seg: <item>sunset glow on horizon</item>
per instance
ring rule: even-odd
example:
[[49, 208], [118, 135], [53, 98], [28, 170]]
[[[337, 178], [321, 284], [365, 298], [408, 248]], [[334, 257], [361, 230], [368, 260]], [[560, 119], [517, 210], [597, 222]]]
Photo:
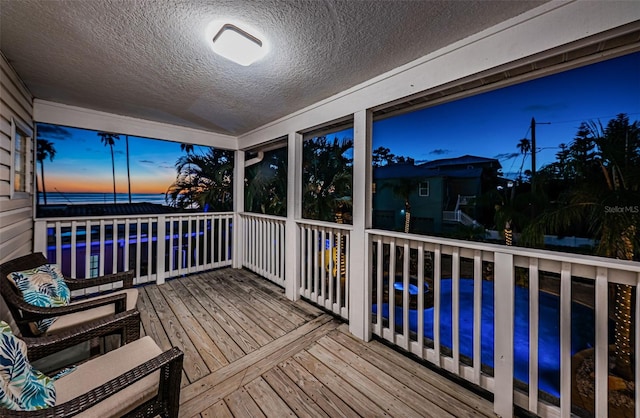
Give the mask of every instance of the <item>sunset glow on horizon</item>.
[[[48, 140], [53, 144], [56, 153], [52, 161], [47, 159], [43, 162], [46, 192], [77, 193], [113, 193], [113, 169], [115, 168], [116, 193], [128, 193], [126, 143], [128, 138], [131, 193], [144, 194], [165, 194], [176, 179], [175, 162], [186, 153], [179, 148], [181, 143], [121, 135], [119, 140], [114, 140], [114, 167], [112, 167], [110, 147], [103, 144], [95, 131], [44, 124], [38, 124], [38, 138]], [[38, 179], [38, 188], [42, 190], [40, 163], [38, 163], [37, 171]], [[202, 153], [206, 152], [206, 147], [196, 146], [194, 152]]]

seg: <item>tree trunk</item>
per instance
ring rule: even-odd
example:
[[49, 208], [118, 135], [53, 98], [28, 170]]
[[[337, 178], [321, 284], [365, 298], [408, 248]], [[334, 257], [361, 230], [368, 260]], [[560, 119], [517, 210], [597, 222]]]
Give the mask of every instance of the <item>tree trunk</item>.
[[[616, 284], [615, 319], [615, 359], [614, 372], [621, 377], [627, 380], [633, 380], [634, 376], [634, 369], [632, 366], [632, 346], [631, 342], [632, 334], [632, 286], [621, 284]], [[636, 228], [632, 225], [624, 231], [621, 235], [619, 243], [616, 247], [616, 258], [627, 260], [633, 260], [633, 245], [631, 238], [636, 233]]]
[[114, 147], [110, 146], [112, 162], [112, 168], [113, 188], [113, 192], [114, 204], [116, 204], [116, 190], [115, 171], [115, 164], [114, 157], [113, 148]]
[[41, 178], [43, 195], [44, 205], [48, 204], [47, 203], [47, 198], [45, 185], [44, 170], [44, 164], [42, 160], [41, 163]]
[[132, 202], [131, 187], [130, 166], [129, 146], [128, 135], [125, 136], [126, 142], [126, 152], [127, 170], [128, 190], [128, 201], [130, 205]]
[[410, 229], [411, 207], [409, 201], [407, 200], [409, 199], [405, 200], [405, 220], [404, 231], [405, 233], [409, 233]]

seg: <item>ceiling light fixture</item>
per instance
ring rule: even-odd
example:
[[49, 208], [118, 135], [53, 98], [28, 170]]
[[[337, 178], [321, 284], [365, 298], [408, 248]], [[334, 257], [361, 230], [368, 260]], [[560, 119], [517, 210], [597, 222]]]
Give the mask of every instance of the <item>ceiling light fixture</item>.
[[232, 61], [244, 66], [248, 66], [260, 59], [265, 55], [267, 51], [260, 39], [231, 24], [224, 24], [213, 39], [213, 50], [218, 54]]

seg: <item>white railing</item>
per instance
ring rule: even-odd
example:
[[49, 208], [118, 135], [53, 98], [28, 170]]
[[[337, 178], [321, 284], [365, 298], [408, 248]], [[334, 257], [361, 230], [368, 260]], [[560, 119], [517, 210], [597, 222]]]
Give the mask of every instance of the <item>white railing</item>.
[[305, 220], [298, 223], [300, 250], [300, 295], [348, 320], [349, 294], [349, 251], [351, 226], [333, 223]]
[[[608, 359], [611, 330], [612, 297], [616, 283], [631, 286], [635, 294], [640, 280], [640, 264], [603, 258], [377, 230], [366, 230], [369, 248], [366, 258], [371, 278], [371, 331], [377, 336], [493, 393], [496, 414], [509, 416], [514, 404], [540, 416], [570, 416], [574, 396], [572, 362], [583, 341], [572, 337], [572, 329], [592, 330], [589, 343], [594, 349], [594, 416], [608, 416]], [[232, 213], [200, 213], [196, 214], [37, 219], [35, 227], [35, 250], [43, 252], [68, 275], [81, 278], [130, 269], [136, 270], [136, 283], [162, 282], [167, 278], [232, 264]], [[299, 285], [295, 293], [344, 318], [349, 320], [350, 292], [350, 248], [353, 228], [349, 225], [306, 220], [295, 221], [296, 250], [289, 259], [285, 253], [286, 222], [285, 218], [241, 213], [242, 265], [284, 287], [286, 262], [298, 262]], [[640, 347], [640, 321], [635, 320], [633, 348], [636, 353]], [[640, 405], [640, 391], [631, 391], [635, 405]], [[634, 301], [633, 317], [640, 318], [640, 305]], [[635, 357], [634, 369], [639, 370], [640, 357]], [[640, 372], [635, 372], [636, 388], [640, 383]]]
[[92, 277], [131, 269], [135, 270], [135, 283], [156, 282], [161, 283], [168, 278], [225, 266], [231, 265], [231, 232], [233, 215], [229, 213], [174, 214], [155, 215], [59, 218], [37, 219], [34, 227], [35, 251], [44, 253], [50, 261], [59, 264], [66, 275], [78, 278]]
[[460, 210], [453, 211], [443, 211], [443, 221], [454, 222], [461, 223], [466, 226], [470, 226], [477, 225], [477, 221], [472, 218], [468, 215]]
[[284, 274], [285, 268], [285, 225], [286, 219], [266, 215], [243, 213], [241, 217], [243, 225], [243, 239], [242, 243], [243, 249], [243, 254], [242, 265], [258, 274], [283, 287], [285, 286], [285, 278]]
[[[595, 354], [595, 416], [607, 416], [607, 400], [610, 294], [616, 283], [637, 287], [640, 282], [640, 267], [639, 263], [585, 256], [372, 230], [368, 231], [373, 276], [372, 325], [374, 334], [422, 358], [494, 393], [497, 413], [511, 411], [513, 403], [540, 416], [570, 416], [572, 400], [572, 329], [581, 328], [577, 321], [586, 321], [582, 328], [592, 329]], [[580, 289], [588, 289], [595, 309], [584, 307]], [[640, 321], [635, 321], [635, 351], [640, 348]], [[639, 319], [640, 313], [636, 302], [633, 315]], [[636, 388], [640, 382], [640, 373], [636, 373]], [[634, 403], [640, 406], [637, 389]], [[549, 329], [555, 336], [549, 342]], [[640, 361], [636, 356], [636, 371]], [[581, 344], [577, 337], [574, 346]]]

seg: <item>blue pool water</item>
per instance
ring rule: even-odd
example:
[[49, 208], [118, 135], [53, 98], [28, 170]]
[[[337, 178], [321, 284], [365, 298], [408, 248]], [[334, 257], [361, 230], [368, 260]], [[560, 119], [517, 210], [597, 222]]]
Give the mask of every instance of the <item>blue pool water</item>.
[[[560, 374], [560, 356], [559, 297], [541, 291], [539, 298], [539, 389], [559, 398]], [[528, 289], [516, 286], [515, 292], [514, 345], [514, 368], [515, 378], [523, 382], [528, 383], [529, 333], [529, 298]], [[481, 352], [481, 362], [493, 368], [494, 332], [494, 282], [483, 281], [482, 285]], [[462, 278], [460, 282], [460, 315], [459, 328], [460, 354], [473, 358], [473, 279]], [[572, 303], [572, 314], [571, 354], [594, 345], [594, 315], [593, 310], [577, 303]], [[441, 345], [452, 348], [452, 279], [443, 279], [441, 283], [440, 332]], [[433, 307], [424, 310], [424, 333], [426, 338], [433, 339]], [[409, 326], [412, 331], [417, 332], [417, 310], [409, 310]], [[395, 307], [395, 321], [397, 326], [403, 326], [402, 308]], [[383, 317], [388, 318], [388, 305], [383, 303], [382, 310]], [[377, 315], [377, 306], [373, 304], [373, 313]]]

